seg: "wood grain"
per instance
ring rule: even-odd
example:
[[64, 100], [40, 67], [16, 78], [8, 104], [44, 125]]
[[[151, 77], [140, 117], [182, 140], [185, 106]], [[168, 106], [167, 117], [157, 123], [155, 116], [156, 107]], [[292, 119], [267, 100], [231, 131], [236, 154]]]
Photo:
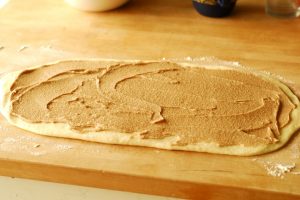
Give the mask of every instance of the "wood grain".
[[[25, 1], [10, 1], [4, 8], [0, 9], [0, 46], [4, 47], [0, 52], [0, 73], [63, 59], [82, 58], [149, 59], [213, 56], [221, 59], [237, 61], [244, 65], [277, 74], [300, 86], [300, 23], [299, 19], [277, 19], [265, 15], [263, 1], [239, 0], [237, 7], [232, 16], [222, 19], [209, 18], [198, 15], [192, 8], [191, 1], [177, 0], [133, 0], [118, 10], [102, 13], [86, 13], [69, 8], [63, 1], [39, 0], [29, 0]], [[38, 136], [11, 126], [0, 116], [0, 175], [12, 176], [128, 191], [186, 198], [223, 199], [300, 199], [300, 175], [286, 173], [282, 178], [269, 175], [266, 164], [296, 164], [295, 172], [300, 171], [300, 137], [298, 133], [287, 146], [277, 152], [261, 156], [251, 157], [239, 157], [188, 152], [158, 150], [150, 148], [120, 146]]]

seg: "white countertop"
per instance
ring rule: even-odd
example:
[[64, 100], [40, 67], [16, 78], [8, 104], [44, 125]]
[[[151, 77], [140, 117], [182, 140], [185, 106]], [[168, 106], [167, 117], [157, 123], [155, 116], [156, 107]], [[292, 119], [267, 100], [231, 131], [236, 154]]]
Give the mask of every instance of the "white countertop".
[[0, 199], [3, 200], [100, 200], [98, 199], [113, 200], [119, 199], [126, 200], [176, 200], [173, 198], [163, 197], [157, 196], [117, 191], [102, 189], [93, 188], [71, 185], [29, 180], [25, 179], [6, 177], [0, 176]]

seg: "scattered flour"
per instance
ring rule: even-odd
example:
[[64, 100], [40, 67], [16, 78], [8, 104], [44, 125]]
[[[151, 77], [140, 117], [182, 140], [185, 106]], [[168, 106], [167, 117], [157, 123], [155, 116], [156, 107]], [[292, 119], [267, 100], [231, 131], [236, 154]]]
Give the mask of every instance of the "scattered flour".
[[56, 144], [55, 147], [57, 150], [67, 150], [72, 149], [72, 146], [70, 145], [60, 144]]
[[187, 57], [181, 58], [162, 58], [163, 61], [180, 62], [185, 62], [189, 63], [202, 65], [209, 66], [213, 66], [217, 67], [218, 66], [235, 67], [242, 67], [239, 62], [235, 61], [227, 61], [221, 60], [215, 57], [210, 56], [198, 57], [192, 58], [194, 57], [188, 56]]
[[55, 152], [62, 152], [67, 151], [73, 148], [73, 146], [68, 144], [57, 143], [53, 143], [53, 141], [41, 141], [39, 138], [31, 137], [27, 135], [21, 135], [23, 136], [6, 137], [1, 140], [1, 137], [0, 140], [0, 151], [9, 152], [13, 152], [20, 151], [26, 154], [29, 154], [35, 156], [39, 156], [44, 155]]
[[296, 164], [295, 163], [289, 164], [285, 164], [273, 163], [268, 161], [264, 163], [264, 166], [267, 171], [268, 174], [272, 176], [277, 177], [284, 178], [284, 175], [287, 173], [291, 172], [296, 166]]

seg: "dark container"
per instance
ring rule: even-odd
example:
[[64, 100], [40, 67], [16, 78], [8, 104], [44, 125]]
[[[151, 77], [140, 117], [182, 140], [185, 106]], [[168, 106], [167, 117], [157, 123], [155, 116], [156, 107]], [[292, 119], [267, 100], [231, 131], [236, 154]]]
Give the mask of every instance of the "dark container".
[[234, 8], [236, 4], [236, 0], [193, 0], [193, 5], [198, 12], [199, 13], [206, 16], [211, 17], [223, 17], [227, 16], [231, 13]]

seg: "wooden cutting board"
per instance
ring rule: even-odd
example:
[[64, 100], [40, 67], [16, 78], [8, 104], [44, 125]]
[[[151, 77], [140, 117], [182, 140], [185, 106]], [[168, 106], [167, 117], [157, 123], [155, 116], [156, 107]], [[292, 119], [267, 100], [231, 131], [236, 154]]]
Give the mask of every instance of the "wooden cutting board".
[[[244, 65], [278, 74], [300, 86], [300, 19], [277, 19], [265, 15], [263, 1], [240, 0], [232, 16], [222, 19], [214, 19], [201, 16], [194, 11], [189, 0], [133, 0], [125, 6], [117, 10], [103, 13], [84, 13], [68, 7], [63, 1], [42, 0], [29, 0], [25, 1], [12, 1], [0, 10], [0, 47], [0, 73], [63, 59], [82, 58], [146, 59], [178, 58], [212, 56], [231, 61], [237, 61]], [[201, 198], [206, 199], [300, 199], [300, 134], [296, 135], [288, 145], [276, 152], [261, 156], [241, 157], [188, 152], [159, 150], [160, 149], [99, 144], [74, 140], [38, 136], [12, 126], [0, 116], [0, 175], [26, 178], [136, 192], [197, 199]], [[284, 169], [293, 168], [291, 172], [284, 173]]]

